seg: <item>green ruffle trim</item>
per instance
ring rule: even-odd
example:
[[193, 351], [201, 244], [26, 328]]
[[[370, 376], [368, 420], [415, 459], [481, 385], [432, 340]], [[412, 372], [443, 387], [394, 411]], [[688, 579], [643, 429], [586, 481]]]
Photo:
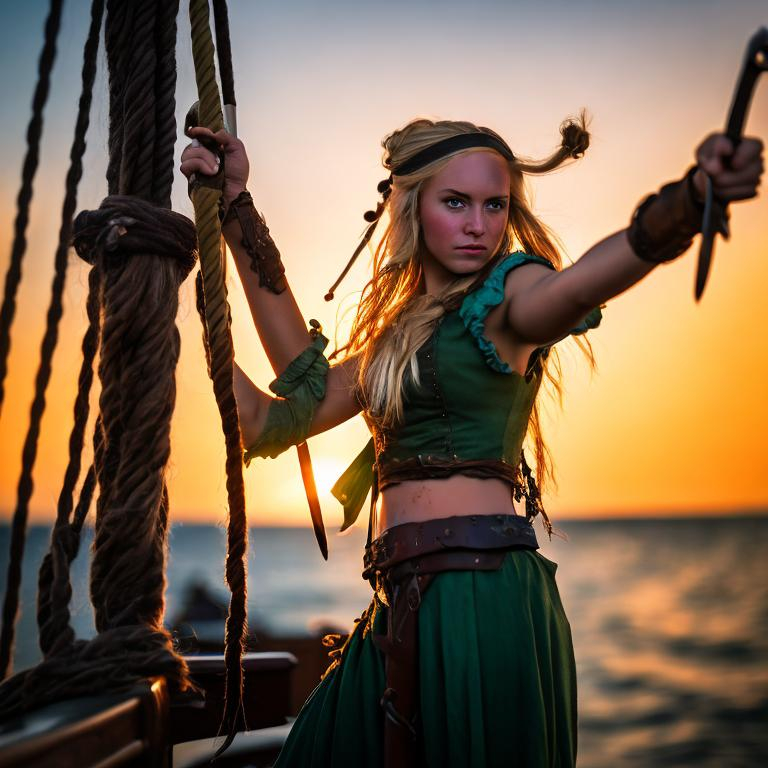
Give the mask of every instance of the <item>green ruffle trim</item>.
[[601, 324], [602, 318], [602, 307], [596, 307], [588, 313], [583, 322], [570, 331], [570, 335], [580, 335], [585, 333], [589, 330], [595, 329]]
[[317, 405], [325, 396], [329, 364], [323, 353], [329, 340], [319, 332], [313, 342], [290, 363], [279, 377], [269, 385], [270, 390], [278, 396], [270, 402], [264, 429], [258, 439], [244, 451], [244, 460], [246, 467], [254, 457], [274, 458], [292, 446], [306, 440]]
[[501, 360], [493, 343], [484, 334], [485, 321], [490, 310], [501, 303], [504, 297], [504, 284], [507, 274], [513, 269], [526, 263], [540, 263], [554, 270], [554, 267], [550, 261], [542, 257], [527, 254], [520, 251], [516, 251], [502, 259], [494, 268], [480, 287], [465, 297], [459, 310], [459, 314], [466, 327], [475, 340], [488, 365], [497, 372], [511, 374], [512, 370], [509, 365]]
[[[496, 265], [482, 285], [475, 291], [465, 297], [459, 310], [459, 314], [465, 326], [475, 340], [488, 365], [497, 372], [508, 374], [513, 372], [509, 365], [500, 359], [494, 344], [484, 334], [486, 318], [490, 310], [500, 304], [504, 297], [504, 285], [507, 274], [513, 269], [526, 263], [540, 263], [554, 270], [553, 264], [545, 258], [517, 251], [507, 256]], [[537, 356], [548, 353], [548, 348], [570, 335], [579, 335], [598, 327], [602, 319], [601, 307], [597, 307], [591, 310], [582, 322], [567, 334], [551, 344], [538, 348], [531, 356], [531, 367]]]

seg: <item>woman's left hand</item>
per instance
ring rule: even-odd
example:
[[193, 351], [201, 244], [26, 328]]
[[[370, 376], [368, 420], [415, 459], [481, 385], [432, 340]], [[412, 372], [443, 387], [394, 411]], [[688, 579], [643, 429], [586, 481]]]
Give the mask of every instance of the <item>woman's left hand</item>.
[[696, 160], [699, 167], [693, 178], [693, 183], [701, 200], [704, 200], [706, 188], [706, 175], [709, 175], [712, 181], [714, 195], [722, 202], [727, 202], [750, 199], [758, 195], [757, 190], [763, 170], [763, 142], [756, 138], [744, 138], [734, 150], [732, 141], [724, 134], [718, 133], [709, 135], [696, 149]]

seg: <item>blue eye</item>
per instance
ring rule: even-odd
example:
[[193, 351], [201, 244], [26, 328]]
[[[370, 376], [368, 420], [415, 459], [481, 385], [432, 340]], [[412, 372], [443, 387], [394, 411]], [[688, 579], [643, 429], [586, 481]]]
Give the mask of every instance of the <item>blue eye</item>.
[[489, 201], [488, 205], [494, 210], [500, 211], [506, 209], [506, 201], [501, 199], [497, 200], [493, 200]]
[[458, 198], [448, 198], [444, 200], [444, 201], [448, 208], [454, 209], [458, 209], [464, 204], [462, 200]]

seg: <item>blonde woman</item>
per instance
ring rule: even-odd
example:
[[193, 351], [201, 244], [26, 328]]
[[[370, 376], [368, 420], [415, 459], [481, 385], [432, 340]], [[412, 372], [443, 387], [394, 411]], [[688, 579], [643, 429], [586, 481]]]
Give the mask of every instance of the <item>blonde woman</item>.
[[[639, 205], [628, 228], [606, 237], [565, 270], [552, 237], [531, 211], [523, 189], [524, 175], [549, 171], [586, 150], [589, 140], [583, 117], [563, 123], [561, 148], [543, 162], [522, 161], [496, 132], [466, 122], [415, 120], [384, 139], [384, 165], [391, 175], [379, 185], [380, 199], [365, 241], [384, 212], [388, 219], [342, 360], [330, 366], [322, 353], [326, 341], [316, 327], [309, 332], [287, 284], [279, 254], [245, 190], [249, 162], [242, 143], [227, 134], [192, 128], [193, 143], [182, 153], [182, 173], [219, 173], [218, 157], [198, 142], [216, 142], [225, 160], [225, 236], [235, 258], [255, 324], [278, 379], [272, 386], [276, 399], [260, 391], [237, 369], [235, 385], [248, 461], [255, 456], [272, 456], [363, 411], [374, 437], [334, 490], [345, 506], [345, 528], [355, 519], [369, 490], [373, 489], [364, 575], [375, 589], [372, 601], [305, 704], [277, 761], [277, 766], [453, 766], [457, 768], [573, 766], [576, 759], [576, 683], [571, 634], [555, 580], [556, 564], [541, 556], [531, 521], [539, 513], [552, 533], [521, 445], [528, 434], [540, 480], [550, 469], [539, 426], [536, 397], [545, 376], [557, 383], [554, 343], [599, 325], [601, 305], [685, 251], [699, 230], [706, 184], [711, 182], [723, 216], [722, 203], [754, 197], [762, 170], [762, 144], [747, 138], [735, 150], [725, 135], [710, 135], [696, 150], [697, 164], [679, 181], [667, 185]], [[578, 338], [590, 361], [589, 343]]]

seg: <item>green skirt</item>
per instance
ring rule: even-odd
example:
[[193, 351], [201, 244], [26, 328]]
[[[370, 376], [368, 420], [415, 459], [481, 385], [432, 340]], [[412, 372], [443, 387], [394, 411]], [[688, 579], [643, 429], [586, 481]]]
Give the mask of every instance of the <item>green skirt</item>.
[[[576, 679], [570, 626], [562, 607], [555, 579], [557, 565], [533, 550], [510, 550], [498, 571], [463, 571], [438, 573], [424, 595], [419, 611], [420, 737], [423, 766], [445, 768], [568, 768], [575, 765], [577, 729]], [[385, 687], [384, 657], [372, 641], [371, 632], [386, 634], [386, 607], [375, 597], [340, 653], [302, 708], [274, 768], [373, 768], [383, 765], [383, 714], [378, 702]]]

